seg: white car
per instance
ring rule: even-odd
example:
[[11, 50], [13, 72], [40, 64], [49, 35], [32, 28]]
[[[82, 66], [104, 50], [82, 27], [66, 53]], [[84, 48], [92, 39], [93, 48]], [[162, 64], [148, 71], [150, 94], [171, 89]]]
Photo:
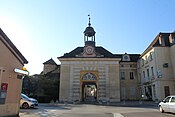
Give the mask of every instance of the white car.
[[160, 102], [158, 106], [159, 106], [160, 113], [161, 111], [162, 113], [165, 112], [170, 112], [175, 113], [175, 95], [171, 95], [173, 96], [169, 96], [165, 98], [162, 102]]
[[21, 94], [20, 104], [20, 108], [29, 109], [27, 108], [33, 107], [33, 108], [37, 106], [38, 106], [38, 101], [36, 99], [32, 98], [30, 98], [24, 94]]

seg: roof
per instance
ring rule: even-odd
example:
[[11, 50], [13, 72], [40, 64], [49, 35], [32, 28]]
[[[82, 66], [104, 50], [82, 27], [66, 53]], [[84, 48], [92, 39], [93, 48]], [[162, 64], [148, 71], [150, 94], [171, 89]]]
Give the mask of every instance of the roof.
[[139, 60], [140, 54], [126, 54], [129, 55], [130, 59], [130, 61], [122, 61], [121, 59], [121, 62], [137, 62]]
[[[113, 54], [104, 48], [100, 46], [99, 46], [95, 47], [96, 54], [97, 53], [98, 53], [102, 55], [105, 55], [100, 57], [101, 59], [102, 58], [122, 58], [122, 55], [124, 54]], [[78, 47], [76, 48], [70, 52], [63, 55], [63, 56], [57, 58], [82, 58], [84, 57], [79, 57], [75, 56], [78, 55], [83, 52], [84, 47]], [[137, 62], [140, 56], [140, 54], [128, 54], [130, 57], [130, 61], [126, 61], [129, 62]], [[99, 57], [95, 57], [95, 58], [99, 58]], [[123, 62], [122, 60], [121, 62]]]
[[[98, 47], [95, 47], [95, 52], [101, 55], [104, 55], [100, 57], [100, 58], [121, 58], [121, 56], [116, 54], [113, 54], [104, 48], [100, 46], [96, 46]], [[83, 52], [84, 47], [78, 47], [76, 48], [70, 52], [63, 55], [63, 56], [57, 58], [85, 58], [83, 57], [79, 57], [75, 56], [78, 55]], [[93, 57], [95, 58], [99, 58], [99, 57]]]
[[22, 64], [27, 64], [28, 62], [26, 59], [20, 52], [16, 47], [7, 36], [2, 30], [0, 27], [0, 35], [4, 38], [0, 38], [0, 41], [1, 39], [4, 44], [13, 54]]
[[42, 64], [44, 64], [57, 65], [53, 59], [52, 58], [47, 61]]
[[149, 51], [151, 50], [149, 49], [152, 49], [154, 47], [161, 47], [160, 43], [159, 42], [159, 36], [162, 36], [164, 38], [165, 44], [164, 46], [166, 47], [170, 47], [171, 45], [169, 41], [169, 38], [170, 34], [175, 34], [175, 32], [169, 33], [164, 33], [160, 32], [154, 39], [144, 52], [143, 52], [141, 56], [142, 56]]

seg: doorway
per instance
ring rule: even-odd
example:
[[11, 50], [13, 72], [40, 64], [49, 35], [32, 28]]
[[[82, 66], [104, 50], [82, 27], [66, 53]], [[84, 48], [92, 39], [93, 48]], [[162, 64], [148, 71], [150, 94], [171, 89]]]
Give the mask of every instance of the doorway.
[[165, 97], [169, 96], [170, 95], [170, 91], [169, 86], [164, 86]]
[[98, 101], [97, 100], [97, 86], [95, 82], [83, 82], [82, 85], [82, 101], [85, 102], [90, 103]]

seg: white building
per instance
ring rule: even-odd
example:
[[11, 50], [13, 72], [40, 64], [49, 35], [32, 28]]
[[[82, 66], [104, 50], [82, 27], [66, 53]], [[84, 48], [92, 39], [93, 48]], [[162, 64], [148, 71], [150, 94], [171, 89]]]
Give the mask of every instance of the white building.
[[170, 95], [175, 94], [175, 32], [171, 33], [159, 33], [148, 47], [142, 54], [138, 62], [138, 74], [139, 82], [140, 94], [141, 94], [145, 95], [144, 99], [158, 100], [156, 99], [161, 100], [167, 96]]

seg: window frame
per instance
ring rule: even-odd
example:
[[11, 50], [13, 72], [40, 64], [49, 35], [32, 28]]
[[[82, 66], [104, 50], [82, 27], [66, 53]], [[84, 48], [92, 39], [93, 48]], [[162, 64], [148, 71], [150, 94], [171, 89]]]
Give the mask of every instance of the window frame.
[[120, 78], [121, 80], [125, 80], [125, 72], [123, 71], [121, 72], [120, 73]]
[[134, 72], [132, 71], [130, 71], [130, 79], [133, 80], [134, 80]]

